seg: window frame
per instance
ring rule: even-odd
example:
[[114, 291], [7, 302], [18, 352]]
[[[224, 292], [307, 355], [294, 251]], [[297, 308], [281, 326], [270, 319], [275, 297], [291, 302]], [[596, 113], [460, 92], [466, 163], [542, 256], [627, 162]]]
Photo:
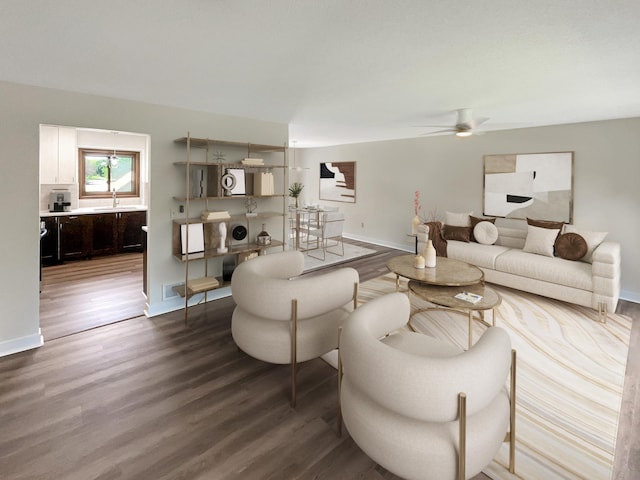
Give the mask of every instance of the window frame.
[[86, 192], [86, 184], [85, 157], [88, 155], [104, 155], [108, 157], [113, 154], [132, 157], [132, 183], [133, 187], [132, 192], [123, 192], [117, 191], [118, 198], [131, 198], [140, 197], [140, 151], [90, 148], [78, 148], [79, 168], [79, 199], [102, 198], [112, 198], [111, 185], [111, 170], [109, 166], [108, 184], [108, 188], [106, 192]]

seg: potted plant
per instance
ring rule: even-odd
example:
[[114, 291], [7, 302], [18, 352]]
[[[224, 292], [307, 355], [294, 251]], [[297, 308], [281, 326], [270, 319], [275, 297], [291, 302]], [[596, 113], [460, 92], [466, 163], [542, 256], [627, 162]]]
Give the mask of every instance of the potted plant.
[[298, 198], [304, 187], [303, 183], [297, 182], [293, 182], [289, 187], [289, 196], [294, 198], [295, 200], [295, 207], [298, 208]]

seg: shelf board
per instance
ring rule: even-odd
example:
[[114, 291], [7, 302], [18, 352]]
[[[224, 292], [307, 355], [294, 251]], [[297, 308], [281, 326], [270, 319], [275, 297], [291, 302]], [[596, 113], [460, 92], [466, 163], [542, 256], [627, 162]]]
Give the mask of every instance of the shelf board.
[[[182, 285], [173, 287], [175, 292], [179, 295], [184, 298], [185, 295], [189, 298], [197, 294], [203, 293], [221, 288], [230, 285], [230, 282], [224, 282], [222, 277], [203, 277], [195, 279], [191, 279], [187, 282], [187, 286], [185, 290], [185, 285]], [[218, 282], [216, 286], [207, 285], [205, 281], [210, 278], [215, 278]], [[189, 286], [189, 282], [199, 284], [194, 287]]]
[[284, 194], [275, 194], [273, 195], [241, 195], [221, 196], [199, 197], [183, 197], [173, 196], [174, 200], [180, 201], [211, 200], [224, 200], [239, 199], [262, 198], [281, 198], [285, 196]]
[[[188, 261], [193, 261], [227, 256], [228, 255], [235, 255], [241, 253], [247, 253], [255, 251], [259, 251], [275, 247], [281, 247], [285, 244], [282, 241], [272, 240], [272, 244], [264, 246], [254, 243], [234, 244], [229, 246], [227, 252], [223, 253], [218, 253], [216, 248], [206, 250], [203, 252], [193, 253], [188, 255]], [[187, 254], [182, 255], [175, 255], [173, 257], [182, 262], [187, 262]]]
[[231, 163], [221, 163], [205, 162], [189, 161], [191, 162], [183, 161], [175, 161], [173, 165], [182, 166], [201, 166], [210, 167], [212, 166], [226, 168], [242, 168], [247, 170], [251, 170], [255, 169], [259, 170], [268, 169], [281, 169], [286, 168], [286, 165], [280, 164], [249, 165], [245, 165], [239, 162]]
[[[204, 148], [210, 146], [244, 148], [248, 150], [248, 152], [284, 152], [286, 148], [284, 145], [274, 145], [258, 144], [208, 139], [190, 137], [190, 146], [198, 148]], [[189, 141], [188, 137], [180, 137], [173, 142], [178, 143], [185, 144]]]
[[228, 218], [222, 219], [203, 220], [199, 217], [174, 219], [173, 222], [177, 224], [195, 224], [200, 223], [204, 224], [209, 223], [215, 223], [235, 221], [243, 221], [265, 219], [281, 217], [285, 217], [285, 214], [278, 212], [261, 212], [254, 216], [248, 216], [245, 214], [231, 214]]

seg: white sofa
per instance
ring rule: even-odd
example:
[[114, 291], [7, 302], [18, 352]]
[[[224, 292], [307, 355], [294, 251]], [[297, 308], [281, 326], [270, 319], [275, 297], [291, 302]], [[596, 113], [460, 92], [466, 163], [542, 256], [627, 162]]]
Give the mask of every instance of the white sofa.
[[[602, 322], [606, 320], [606, 312], [615, 312], [620, 292], [621, 256], [619, 243], [607, 241], [602, 242], [593, 251], [592, 262], [566, 260], [558, 257], [551, 257], [523, 251], [527, 235], [527, 230], [496, 225], [498, 232], [498, 239], [493, 245], [451, 240], [446, 241], [446, 256], [478, 266], [484, 271], [485, 281], [579, 305], [590, 307], [598, 311]], [[418, 251], [422, 253], [428, 238], [429, 229], [425, 224], [418, 229]]]

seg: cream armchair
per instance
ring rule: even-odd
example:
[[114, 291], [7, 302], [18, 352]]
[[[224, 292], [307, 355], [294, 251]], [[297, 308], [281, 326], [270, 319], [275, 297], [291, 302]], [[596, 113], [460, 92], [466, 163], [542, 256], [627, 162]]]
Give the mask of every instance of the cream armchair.
[[338, 347], [338, 329], [356, 306], [359, 279], [358, 272], [351, 268], [341, 268], [327, 273], [301, 277], [304, 265], [304, 255], [296, 250], [262, 256], [242, 263], [235, 270], [232, 277], [232, 295], [237, 305], [232, 316], [232, 334], [235, 342], [239, 348], [256, 359], [275, 364], [291, 364], [291, 406], [296, 406], [296, 378], [297, 364], [323, 355]]
[[[453, 345], [422, 334], [400, 329], [407, 323], [410, 311], [409, 301], [403, 293], [393, 293], [378, 298], [359, 307], [344, 324], [340, 341], [339, 362], [339, 391], [342, 419], [355, 443], [371, 458], [389, 471], [406, 479], [461, 479], [473, 477], [492, 461], [502, 443], [510, 439], [510, 471], [514, 472], [515, 418], [515, 356], [506, 330], [491, 326], [470, 350], [465, 352]], [[511, 398], [504, 387], [511, 368]]]

